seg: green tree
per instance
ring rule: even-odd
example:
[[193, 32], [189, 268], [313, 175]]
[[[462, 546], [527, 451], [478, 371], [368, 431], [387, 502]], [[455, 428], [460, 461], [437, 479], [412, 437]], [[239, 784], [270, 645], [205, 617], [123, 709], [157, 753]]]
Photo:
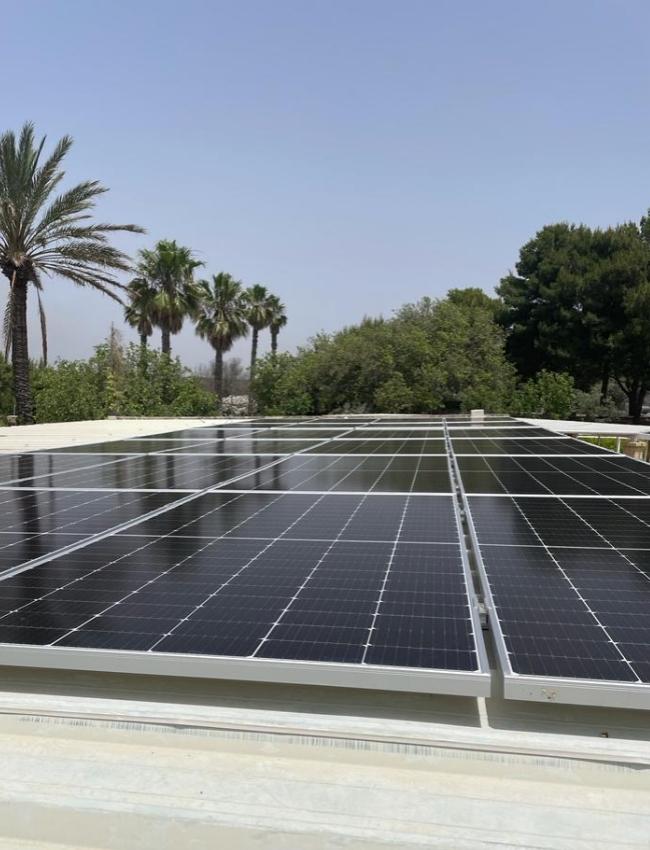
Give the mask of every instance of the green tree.
[[146, 349], [146, 371], [142, 371], [142, 351], [139, 345], [122, 346], [116, 334], [112, 333], [108, 341], [97, 347], [91, 359], [76, 361], [60, 361], [47, 368], [39, 367], [34, 370], [35, 407], [37, 422], [69, 421], [104, 418], [110, 414], [129, 416], [201, 416], [216, 413], [215, 395], [202, 388], [200, 381], [188, 373], [178, 361], [160, 352]]
[[514, 385], [514, 369], [505, 359], [504, 332], [494, 320], [494, 302], [478, 290], [460, 291], [439, 302], [426, 298], [415, 304], [406, 305], [390, 320], [366, 318], [358, 325], [345, 328], [335, 334], [319, 334], [292, 357], [279, 357], [278, 369], [274, 370], [264, 360], [264, 369], [255, 378], [255, 391], [261, 412], [329, 413], [334, 411], [431, 412], [479, 407], [502, 412], [510, 401]]
[[604, 403], [607, 392], [607, 381], [611, 376], [627, 397], [629, 416], [636, 422], [640, 421], [644, 400], [650, 384], [650, 284], [650, 248], [644, 218], [640, 226], [630, 223], [594, 233], [594, 241], [599, 256], [598, 273], [586, 284], [583, 298], [583, 312], [585, 325], [592, 341], [593, 356], [600, 362], [603, 375], [601, 399]]
[[33, 124], [24, 124], [18, 139], [11, 131], [0, 136], [0, 268], [10, 284], [11, 315], [11, 350], [16, 411], [20, 423], [33, 422], [32, 392], [30, 378], [27, 318], [27, 293], [30, 285], [40, 291], [44, 276], [63, 277], [80, 286], [89, 286], [117, 299], [116, 289], [120, 286], [114, 275], [114, 271], [126, 271], [130, 267], [127, 256], [109, 244], [109, 235], [117, 231], [142, 232], [137, 226], [91, 223], [90, 218], [96, 199], [107, 190], [96, 181], [85, 181], [54, 196], [64, 176], [63, 161], [73, 142], [67, 135], [61, 139], [47, 158], [43, 157], [45, 138], [36, 143]]
[[520, 416], [536, 416], [552, 419], [566, 419], [574, 408], [576, 399], [573, 378], [565, 373], [555, 373], [542, 369], [537, 376], [524, 383], [514, 396], [512, 406], [512, 412]]
[[285, 353], [270, 355], [258, 361], [255, 377], [254, 391], [260, 413], [264, 415], [306, 415], [314, 412], [313, 399], [308, 387], [307, 364], [303, 358]]
[[212, 283], [205, 280], [200, 281], [200, 304], [195, 331], [210, 343], [215, 352], [214, 377], [215, 391], [219, 399], [223, 399], [223, 355], [232, 348], [233, 343], [248, 334], [248, 306], [244, 297], [242, 283], [236, 280], [229, 274], [222, 272], [212, 277]]
[[278, 337], [281, 329], [286, 326], [287, 322], [286, 307], [277, 296], [271, 295], [269, 299], [270, 312], [269, 325], [271, 336], [271, 354], [276, 356], [278, 345]]
[[194, 258], [192, 250], [179, 245], [173, 240], [161, 240], [151, 249], [140, 250], [136, 281], [140, 285], [152, 288], [155, 292], [151, 302], [150, 316], [154, 324], [161, 329], [161, 349], [163, 354], [171, 356], [171, 336], [180, 332], [187, 317], [195, 317], [200, 303], [200, 292], [194, 280], [194, 271], [204, 264]]
[[144, 370], [146, 363], [146, 351], [149, 338], [153, 332], [154, 311], [156, 292], [155, 288], [144, 278], [134, 278], [127, 287], [129, 301], [124, 310], [124, 318], [129, 325], [137, 330], [140, 340], [142, 355], [142, 367]]
[[507, 350], [519, 373], [525, 378], [533, 376], [543, 369], [558, 371], [579, 368], [589, 386], [598, 375], [600, 365], [594, 364], [589, 349], [589, 340], [582, 320], [580, 296], [584, 281], [593, 274], [597, 261], [593, 248], [593, 232], [587, 227], [560, 223], [545, 227], [521, 248], [515, 274], [510, 274], [502, 279], [497, 290], [503, 301], [502, 322], [508, 333]]
[[256, 283], [245, 291], [245, 296], [247, 308], [247, 319], [252, 331], [250, 370], [249, 374], [251, 387], [249, 392], [248, 413], [252, 414], [255, 405], [254, 398], [254, 383], [258, 346], [259, 332], [269, 326], [272, 314], [272, 307], [270, 301], [271, 296], [267, 288]]
[[650, 380], [650, 362], [646, 353], [650, 349], [649, 294], [650, 251], [649, 226], [644, 218], [640, 225], [630, 223], [603, 230], [565, 224], [546, 226], [521, 249], [516, 275], [509, 275], [501, 281], [498, 291], [503, 300], [502, 322], [508, 333], [508, 352], [522, 377], [531, 377], [543, 369], [571, 374], [580, 390], [588, 391], [596, 379], [601, 382], [601, 400], [605, 402], [611, 377], [626, 392], [629, 416], [638, 422]]
[[400, 373], [396, 373], [379, 387], [375, 392], [374, 397], [374, 406], [378, 412], [393, 413], [400, 413], [411, 410], [413, 406], [413, 393], [412, 389], [408, 387], [404, 378]]
[[499, 315], [501, 308], [501, 303], [499, 299], [490, 297], [482, 289], [474, 287], [468, 287], [466, 288], [455, 288], [448, 291], [446, 300], [460, 307], [475, 311], [489, 312], [494, 318]]
[[505, 334], [495, 321], [495, 306], [492, 300], [476, 289], [451, 291], [447, 298], [436, 303], [434, 308], [429, 300], [398, 310], [397, 319], [412, 327], [418, 327], [425, 335], [427, 342], [427, 357], [421, 360], [414, 386], [420, 402], [418, 409], [466, 410], [477, 407], [496, 412], [504, 409], [511, 396], [514, 384], [514, 370], [505, 357]]

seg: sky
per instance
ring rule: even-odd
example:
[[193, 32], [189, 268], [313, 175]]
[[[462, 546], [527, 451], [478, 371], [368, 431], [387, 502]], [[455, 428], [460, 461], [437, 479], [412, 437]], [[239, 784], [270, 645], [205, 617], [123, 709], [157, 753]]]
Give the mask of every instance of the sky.
[[[647, 60], [650, 5], [644, 0], [546, 0], [541, 3], [499, 0], [230, 0], [23, 0], [3, 7], [2, 130], [15, 129], [30, 119], [51, 144], [66, 133], [76, 140], [67, 162], [66, 185], [91, 177], [111, 188], [96, 210], [99, 220], [137, 223], [147, 229], [146, 236], [122, 235], [115, 242], [131, 255], [165, 237], [192, 247], [208, 275], [224, 270], [248, 284], [262, 283], [284, 300], [290, 321], [280, 337], [280, 349], [292, 350], [318, 331], [332, 331], [372, 314], [388, 316], [404, 302], [443, 295], [450, 287], [479, 286], [489, 292], [516, 262], [519, 248], [544, 225], [561, 219], [601, 227], [641, 217], [650, 205], [650, 65]], [[44, 281], [52, 357], [86, 357], [113, 323], [123, 328], [121, 308], [103, 296], [56, 278]], [[211, 350], [188, 325], [173, 342], [173, 350], [191, 367], [211, 361]], [[248, 342], [241, 342], [231, 352], [247, 360]], [[32, 353], [38, 354], [38, 331], [32, 323]]]

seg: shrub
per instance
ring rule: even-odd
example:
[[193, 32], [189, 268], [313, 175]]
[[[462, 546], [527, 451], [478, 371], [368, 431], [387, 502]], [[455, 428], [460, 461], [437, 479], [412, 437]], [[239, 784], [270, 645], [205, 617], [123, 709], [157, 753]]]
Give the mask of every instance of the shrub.
[[104, 418], [108, 415], [139, 416], [199, 416], [217, 413], [217, 400], [215, 395], [202, 387], [200, 380], [189, 374], [179, 361], [152, 350], [143, 351], [139, 346], [131, 344], [126, 347], [112, 343], [98, 346], [90, 360], [69, 361], [61, 360], [48, 367], [35, 367], [33, 380], [36, 422], [67, 421]]
[[523, 384], [515, 393], [511, 407], [511, 411], [516, 415], [523, 416], [536, 416], [552, 419], [566, 419], [573, 409], [574, 405], [575, 392], [573, 378], [565, 373], [557, 373], [543, 370], [533, 378]]

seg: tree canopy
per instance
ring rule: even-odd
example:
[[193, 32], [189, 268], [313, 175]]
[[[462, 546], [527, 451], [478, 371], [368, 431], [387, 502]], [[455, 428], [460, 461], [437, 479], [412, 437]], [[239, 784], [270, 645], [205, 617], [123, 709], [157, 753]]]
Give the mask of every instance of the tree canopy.
[[502, 300], [500, 320], [507, 333], [507, 352], [521, 376], [532, 377], [544, 369], [572, 374], [579, 389], [586, 390], [596, 381], [600, 381], [603, 400], [607, 394], [610, 380], [614, 379], [627, 395], [630, 415], [638, 420], [650, 380], [650, 225], [645, 217], [639, 224], [629, 223], [602, 230], [562, 223], [545, 227], [521, 249], [515, 273], [503, 277], [497, 290]]
[[345, 409], [391, 412], [431, 412], [480, 406], [490, 410], [503, 410], [508, 404], [514, 381], [514, 369], [506, 360], [504, 347], [505, 333], [494, 319], [495, 303], [479, 290], [453, 290], [446, 299], [435, 301], [428, 299], [402, 307], [392, 319], [366, 319], [335, 334], [320, 334], [294, 355], [272, 356], [259, 363], [254, 385], [260, 412], [324, 413]]

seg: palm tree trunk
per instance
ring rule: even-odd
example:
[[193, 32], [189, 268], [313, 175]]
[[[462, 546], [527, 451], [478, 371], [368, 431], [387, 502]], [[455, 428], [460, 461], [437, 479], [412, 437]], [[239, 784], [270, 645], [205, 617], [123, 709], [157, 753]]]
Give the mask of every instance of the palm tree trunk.
[[142, 375], [145, 375], [147, 370], [147, 357], [148, 335], [144, 333], [140, 333], [140, 370]]
[[277, 353], [278, 341], [279, 330], [277, 329], [271, 328], [271, 352], [273, 357], [275, 357]]
[[215, 392], [220, 403], [223, 399], [223, 352], [221, 348], [217, 348], [215, 352], [214, 380]]
[[47, 324], [46, 317], [40, 293], [37, 289], [37, 296], [39, 317], [41, 333], [42, 351], [42, 365], [47, 368], [48, 362], [48, 351], [47, 328]]
[[171, 356], [171, 347], [170, 332], [168, 328], [163, 327], [161, 335], [161, 347], [162, 353]]
[[12, 350], [13, 386], [16, 403], [16, 410], [18, 424], [29, 424], [33, 422], [33, 408], [30, 381], [29, 368], [27, 317], [27, 281], [19, 276], [14, 272], [12, 280], [12, 289], [11, 293], [12, 303], [11, 319], [12, 323]]
[[248, 414], [252, 415], [254, 408], [253, 385], [257, 355], [258, 341], [258, 329], [253, 327], [252, 332], [251, 353], [251, 357], [249, 375], [248, 404]]

